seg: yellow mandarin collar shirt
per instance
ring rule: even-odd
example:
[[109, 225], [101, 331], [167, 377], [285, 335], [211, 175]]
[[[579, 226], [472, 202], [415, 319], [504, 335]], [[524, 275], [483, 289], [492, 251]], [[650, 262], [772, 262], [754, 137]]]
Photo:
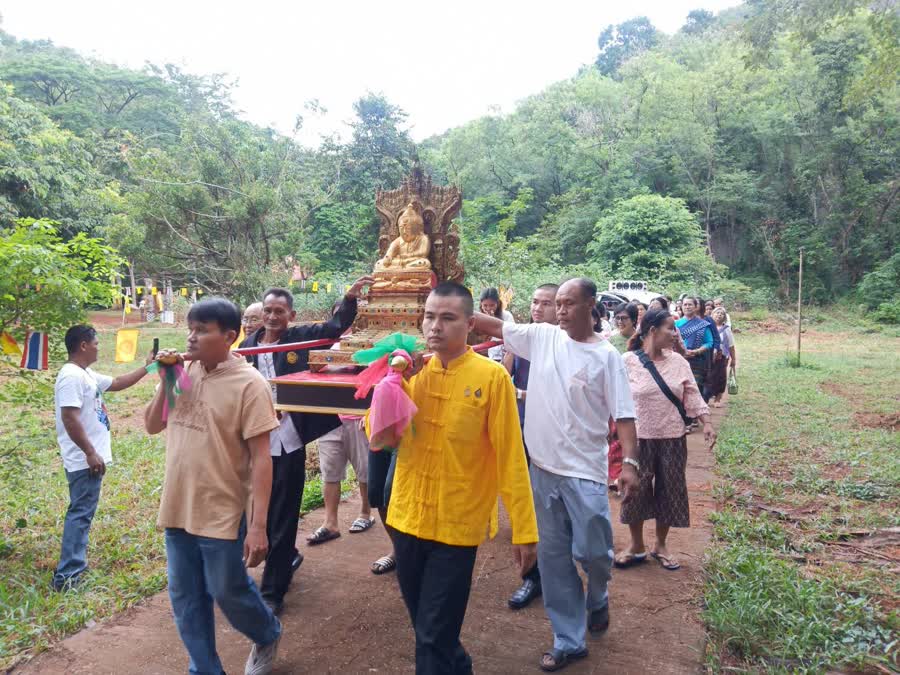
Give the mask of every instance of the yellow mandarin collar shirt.
[[470, 350], [443, 368], [439, 358], [434, 358], [404, 386], [419, 410], [399, 447], [387, 523], [401, 532], [423, 539], [461, 546], [477, 546], [484, 540], [498, 496], [502, 497], [512, 523], [512, 540], [514, 544], [536, 543], [538, 539], [534, 505], [511, 378], [501, 365]]

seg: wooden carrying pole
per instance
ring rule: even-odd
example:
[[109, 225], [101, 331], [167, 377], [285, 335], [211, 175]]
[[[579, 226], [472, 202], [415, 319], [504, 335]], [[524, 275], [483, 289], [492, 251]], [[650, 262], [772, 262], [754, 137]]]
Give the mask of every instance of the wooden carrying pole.
[[799, 269], [798, 282], [798, 322], [797, 345], [797, 365], [800, 366], [801, 352], [802, 317], [802, 290], [803, 268], [803, 246], [800, 249]]

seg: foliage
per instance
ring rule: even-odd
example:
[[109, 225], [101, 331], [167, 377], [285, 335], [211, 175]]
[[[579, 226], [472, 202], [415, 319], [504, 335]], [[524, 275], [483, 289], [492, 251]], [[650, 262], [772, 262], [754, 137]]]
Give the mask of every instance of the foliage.
[[627, 276], [645, 270], [653, 276], [658, 276], [673, 258], [697, 247], [701, 240], [699, 228], [694, 217], [687, 208], [683, 200], [652, 195], [641, 195], [617, 202], [608, 213], [598, 221], [595, 230], [595, 239], [588, 247], [588, 252], [605, 259]]
[[[783, 302], [795, 296], [799, 247], [804, 246], [805, 300], [826, 301], [849, 292], [895, 252], [900, 235], [900, 187], [897, 163], [900, 147], [900, 95], [896, 75], [900, 61], [900, 16], [887, 4], [854, 0], [755, 0], [715, 16], [705, 10], [692, 10], [680, 32], [666, 38], [641, 16], [600, 31], [598, 62], [524, 100], [509, 114], [493, 113], [414, 145], [406, 113], [379, 93], [365, 93], [355, 103], [347, 141], [329, 136], [315, 149], [301, 148], [292, 137], [245, 122], [231, 104], [232, 83], [224, 74], [190, 75], [170, 64], [130, 71], [43, 42], [22, 41], [0, 34], [0, 223], [23, 217], [57, 219], [66, 238], [82, 231], [115, 243], [139, 278], [151, 275], [244, 299], [295, 265], [318, 274], [372, 264], [378, 221], [371, 207], [375, 190], [396, 187], [418, 158], [440, 183], [457, 183], [467, 198], [460, 221], [469, 273], [481, 277], [522, 275], [522, 260], [533, 266], [526, 276], [547, 277], [574, 266], [603, 275], [620, 272], [609, 259], [588, 252], [598, 222], [622, 200], [649, 195], [682, 200], [700, 226], [703, 244], [660, 270], [659, 262], [634, 255], [627, 269], [668, 287], [717, 288], [726, 278], [723, 264], [736, 276], [757, 279], [764, 288], [750, 304]], [[297, 128], [324, 109], [311, 100], [297, 118]], [[704, 246], [716, 264], [704, 264]]]
[[637, 17], [620, 24], [607, 26], [598, 38], [599, 54], [595, 63], [602, 74], [611, 75], [617, 72], [618, 68], [628, 59], [653, 47], [659, 40], [659, 33], [652, 25], [647, 17]]
[[57, 222], [43, 220], [21, 219], [11, 228], [0, 229], [0, 298], [0, 333], [11, 327], [20, 326], [33, 330], [47, 331], [66, 327], [82, 318], [87, 306], [93, 304], [107, 305], [112, 297], [112, 273], [121, 262], [115, 250], [100, 241], [80, 233], [67, 241], [62, 240]]
[[897, 303], [900, 299], [900, 250], [883, 262], [863, 278], [857, 289], [857, 293], [866, 306], [872, 309], [886, 303]]

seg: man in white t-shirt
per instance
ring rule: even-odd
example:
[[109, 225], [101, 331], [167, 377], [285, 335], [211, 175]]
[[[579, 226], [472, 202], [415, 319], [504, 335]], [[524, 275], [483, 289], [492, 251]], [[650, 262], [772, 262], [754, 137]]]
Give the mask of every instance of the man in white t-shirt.
[[99, 343], [96, 332], [90, 325], [76, 325], [69, 329], [64, 337], [69, 359], [59, 372], [55, 384], [55, 402], [56, 432], [69, 488], [70, 502], [66, 515], [62, 539], [60, 560], [51, 584], [55, 590], [64, 590], [79, 584], [87, 567], [86, 552], [90, 527], [99, 500], [101, 483], [107, 466], [112, 462], [109, 419], [103, 400], [103, 392], [123, 390], [132, 386], [148, 373], [145, 367], [115, 378], [96, 373], [88, 367], [97, 361]]
[[[612, 530], [607, 489], [608, 420], [615, 417], [626, 463], [619, 483], [624, 497], [629, 498], [637, 486], [637, 460], [634, 406], [624, 364], [617, 350], [593, 330], [592, 310], [596, 301], [596, 285], [588, 279], [573, 279], [561, 285], [556, 296], [557, 327], [550, 323], [512, 324], [476, 314], [475, 332], [504, 338], [506, 348], [530, 362], [529, 387], [526, 401], [524, 433], [531, 460], [531, 478], [539, 531], [538, 559], [542, 579], [544, 603], [554, 631], [554, 647], [544, 654], [539, 665], [545, 670], [558, 670], [569, 662], [587, 656], [586, 629], [596, 636], [608, 629], [609, 619], [607, 585], [613, 560]], [[588, 576], [587, 594], [572, 559], [580, 563]]]

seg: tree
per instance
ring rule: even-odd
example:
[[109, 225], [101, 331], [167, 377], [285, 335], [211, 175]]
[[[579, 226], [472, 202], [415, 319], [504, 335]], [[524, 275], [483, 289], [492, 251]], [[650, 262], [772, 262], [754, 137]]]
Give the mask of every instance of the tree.
[[640, 195], [616, 203], [596, 224], [594, 241], [588, 245], [588, 252], [608, 261], [619, 275], [629, 276], [636, 275], [657, 279], [663, 276], [674, 258], [698, 248], [702, 243], [701, 231], [696, 218], [687, 208], [684, 200], [656, 195]]
[[636, 17], [620, 24], [607, 26], [599, 37], [598, 44], [600, 52], [596, 60], [596, 65], [602, 74], [609, 76], [616, 74], [620, 66], [629, 59], [655, 46], [659, 41], [659, 34], [647, 17]]
[[708, 10], [702, 9], [697, 9], [689, 12], [685, 23], [681, 30], [688, 35], [699, 35], [705, 32], [714, 22], [714, 14]]
[[346, 196], [357, 202], [365, 203], [373, 200], [375, 189], [392, 189], [410, 172], [415, 155], [415, 145], [404, 127], [408, 115], [403, 110], [392, 104], [381, 94], [368, 93], [352, 104], [356, 117], [350, 124], [353, 135], [348, 147], [343, 150], [342, 182], [347, 192]]
[[45, 220], [22, 219], [11, 228], [0, 229], [0, 269], [4, 270], [0, 278], [0, 333], [15, 327], [44, 331], [64, 328], [83, 319], [86, 307], [90, 305], [108, 306], [116, 290], [112, 285], [112, 275], [120, 266], [122, 262], [115, 250], [98, 240], [79, 233], [68, 241], [63, 241], [58, 224]]

